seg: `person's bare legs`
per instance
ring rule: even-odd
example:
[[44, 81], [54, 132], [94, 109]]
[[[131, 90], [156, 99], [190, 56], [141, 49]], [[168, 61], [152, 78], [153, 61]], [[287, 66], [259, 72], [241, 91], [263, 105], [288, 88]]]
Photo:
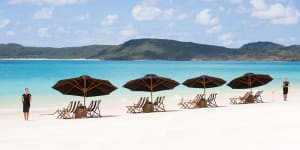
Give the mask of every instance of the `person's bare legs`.
[[287, 94], [284, 94], [283, 97], [284, 97], [284, 101], [287, 101]]
[[27, 122], [29, 114], [28, 112], [24, 112], [24, 120], [26, 120]]
[[27, 112], [27, 121], [29, 118], [29, 112]]

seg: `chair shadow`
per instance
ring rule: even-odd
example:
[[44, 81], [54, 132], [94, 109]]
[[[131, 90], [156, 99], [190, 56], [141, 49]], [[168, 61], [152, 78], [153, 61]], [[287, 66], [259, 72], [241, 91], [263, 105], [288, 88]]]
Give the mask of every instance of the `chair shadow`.
[[121, 115], [103, 115], [100, 117], [91, 117], [86, 119], [95, 119], [104, 118], [108, 118], [119, 117]]
[[[260, 103], [263, 103], [261, 104], [266, 103], [274, 103], [274, 101], [265, 101]], [[260, 104], [259, 102], [258, 104]]]
[[225, 105], [220, 106], [212, 107], [212, 108], [225, 107], [229, 107]]
[[156, 111], [153, 113], [157, 113], [170, 112], [174, 112], [183, 111], [181, 110], [168, 110], [164, 111]]

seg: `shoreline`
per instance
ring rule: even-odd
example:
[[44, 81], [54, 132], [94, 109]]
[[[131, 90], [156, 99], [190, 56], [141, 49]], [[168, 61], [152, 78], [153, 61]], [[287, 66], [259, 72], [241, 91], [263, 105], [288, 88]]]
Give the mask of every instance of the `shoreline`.
[[63, 60], [69, 61], [67, 60], [74, 61], [72, 60], [77, 61], [117, 61], [121, 62], [124, 61], [141, 62], [145, 61], [145, 62], [149, 61], [157, 62], [155, 61], [173, 62], [234, 62], [249, 62], [272, 63], [272, 62], [279, 63], [285, 63], [300, 62], [300, 61], [274, 61], [256, 60], [192, 60], [194, 59], [188, 60], [172, 60], [160, 59], [156, 59], [150, 60], [152, 59], [130, 60], [125, 60], [107, 59], [96, 59], [80, 58], [68, 59], [50, 58], [0, 58], [0, 60], [24, 60], [28, 61], [45, 60], [53, 61], [58, 60]]
[[58, 60], [77, 60], [88, 61], [92, 60], [93, 61], [97, 61], [95, 60], [100, 61], [104, 61], [101, 59], [87, 59], [83, 58], [71, 59], [63, 59], [49, 58], [0, 58], [0, 60], [34, 60], [32, 61], [39, 60], [48, 60], [50, 61], [55, 60], [53, 61]]

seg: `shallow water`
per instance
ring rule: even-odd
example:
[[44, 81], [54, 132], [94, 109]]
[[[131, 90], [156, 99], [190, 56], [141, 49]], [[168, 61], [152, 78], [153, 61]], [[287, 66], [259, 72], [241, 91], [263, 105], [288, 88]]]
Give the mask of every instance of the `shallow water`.
[[[212, 62], [178, 61], [111, 61], [89, 60], [0, 60], [0, 77], [1, 81], [0, 88], [0, 108], [11, 106], [20, 106], [20, 99], [25, 87], [28, 87], [36, 103], [43, 105], [60, 103], [65, 99], [82, 99], [79, 97], [62, 95], [62, 94], [51, 88], [58, 80], [66, 78], [77, 77], [83, 75], [88, 75], [92, 77], [110, 80], [110, 81], [119, 88], [110, 95], [102, 97], [105, 99], [110, 99], [114, 101], [123, 101], [149, 94], [144, 92], [132, 92], [122, 87], [129, 80], [144, 76], [145, 74], [152, 73], [162, 76], [171, 78], [181, 83], [186, 79], [205, 74], [222, 78], [228, 82], [234, 78], [248, 72], [269, 74], [275, 79], [267, 85], [257, 88], [272, 91], [281, 91], [281, 85], [283, 78], [288, 77], [291, 83], [292, 87], [300, 87], [300, 62]], [[166, 95], [179, 97], [183, 96], [194, 95], [198, 92], [202, 92], [202, 89], [191, 89], [181, 85], [172, 90], [153, 93], [156, 95]], [[225, 85], [217, 88], [208, 89], [208, 92], [218, 92], [226, 93], [234, 91]]]

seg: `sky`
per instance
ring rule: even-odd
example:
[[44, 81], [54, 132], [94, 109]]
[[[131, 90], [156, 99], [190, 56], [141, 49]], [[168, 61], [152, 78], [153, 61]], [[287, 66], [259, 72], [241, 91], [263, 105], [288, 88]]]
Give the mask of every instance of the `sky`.
[[131, 39], [146, 38], [153, 38], [170, 39], [187, 42], [191, 42], [237, 48], [249, 42], [266, 41], [274, 42], [285, 45], [300, 44], [300, 0], [0, 0], [0, 43], [18, 43], [27, 46], [58, 47], [81, 46], [95, 44], [121, 44]]

